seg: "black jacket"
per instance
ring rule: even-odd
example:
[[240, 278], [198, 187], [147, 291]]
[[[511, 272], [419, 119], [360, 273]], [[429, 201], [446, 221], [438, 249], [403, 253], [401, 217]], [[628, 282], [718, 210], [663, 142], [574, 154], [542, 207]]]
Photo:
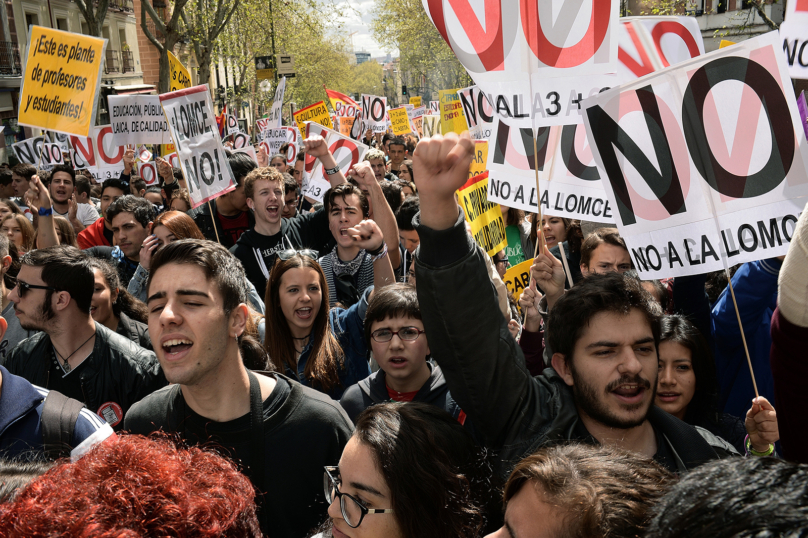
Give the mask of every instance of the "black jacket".
[[97, 246], [83, 250], [92, 256], [109, 262], [117, 271], [123, 287], [126, 288], [134, 275], [139, 263], [127, 259], [119, 247], [101, 246]]
[[[380, 403], [387, 402], [391, 400], [387, 390], [385, 372], [380, 369], [365, 379], [349, 387], [344, 393], [339, 402], [354, 423], [363, 410], [371, 406]], [[453, 418], [457, 419], [462, 411], [458, 404], [453, 400], [440, 367], [434, 364], [427, 363], [432, 371], [430, 377], [417, 393], [412, 401], [427, 403], [446, 410]]]
[[[504, 479], [516, 463], [546, 443], [570, 439], [593, 442], [580, 421], [572, 391], [552, 369], [546, 369], [541, 376], [532, 377], [526, 368], [523, 353], [509, 332], [507, 324], [499, 310], [495, 291], [487, 273], [483, 252], [466, 232], [462, 211], [454, 227], [439, 231], [420, 225], [420, 213], [415, 219], [421, 243], [416, 255], [417, 294], [431, 350], [438, 359], [453, 397], [473, 422], [480, 441], [494, 452], [495, 472]], [[704, 430], [688, 425], [656, 407], [652, 407], [648, 419], [672, 460], [671, 471], [685, 471], [709, 460], [737, 454], [730, 444]]]
[[330, 245], [329, 252], [335, 243], [329, 228], [328, 218], [324, 208], [314, 213], [304, 213], [290, 219], [281, 219], [281, 231], [273, 237], [265, 236], [251, 229], [244, 233], [230, 250], [241, 262], [245, 270], [247, 278], [255, 287], [262, 299], [265, 295], [268, 276], [275, 261], [277, 252], [288, 249], [292, 247], [296, 249], [313, 249], [323, 254], [328, 251], [319, 251], [325, 245]]
[[122, 312], [119, 317], [119, 321], [116, 333], [125, 337], [144, 349], [153, 350], [152, 345], [148, 331], [148, 326], [144, 323], [132, 319]]
[[[119, 405], [124, 415], [135, 402], [168, 384], [154, 353], [135, 345], [131, 340], [111, 331], [99, 323], [95, 323], [97, 333], [92, 354], [86, 361], [80, 373], [81, 385], [85, 397], [83, 402], [91, 411], [96, 412], [105, 404], [113, 403]], [[52, 346], [50, 338], [45, 332], [40, 332], [18, 344], [8, 355], [3, 365], [11, 373], [24, 378], [33, 384], [48, 389]], [[122, 424], [123, 414], [118, 419]], [[116, 421], [107, 419], [111, 424]]]
[[[217, 241], [217, 230], [218, 232], [218, 237], [222, 245], [226, 248], [231, 248], [234, 244], [229, 235], [224, 230], [218, 218], [213, 218], [210, 207], [212, 207], [214, 212], [216, 211], [216, 200], [211, 200], [210, 205], [204, 204], [188, 211], [187, 215], [191, 217], [205, 238], [215, 242]], [[253, 229], [255, 222], [252, 211], [247, 211], [249, 227]]]

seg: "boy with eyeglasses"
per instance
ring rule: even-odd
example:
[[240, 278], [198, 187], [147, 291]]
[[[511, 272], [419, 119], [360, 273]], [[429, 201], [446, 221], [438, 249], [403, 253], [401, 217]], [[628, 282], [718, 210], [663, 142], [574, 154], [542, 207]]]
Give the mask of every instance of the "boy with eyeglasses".
[[445, 410], [462, 424], [466, 424], [466, 415], [452, 398], [442, 372], [437, 365], [429, 361], [430, 351], [422, 320], [415, 288], [409, 285], [397, 283], [376, 291], [368, 306], [365, 318], [365, 338], [380, 369], [372, 375], [347, 389], [339, 402], [354, 422], [364, 409], [376, 404], [391, 401], [409, 402], [416, 401], [434, 405]]

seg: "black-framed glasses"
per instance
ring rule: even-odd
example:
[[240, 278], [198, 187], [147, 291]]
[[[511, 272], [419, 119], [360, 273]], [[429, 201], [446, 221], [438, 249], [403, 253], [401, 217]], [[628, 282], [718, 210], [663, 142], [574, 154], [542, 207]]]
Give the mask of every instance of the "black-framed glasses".
[[340, 492], [338, 488], [341, 481], [339, 477], [339, 468], [335, 466], [324, 466], [325, 470], [323, 479], [324, 485], [325, 498], [329, 505], [334, 502], [335, 498], [339, 499], [341, 513], [345, 521], [351, 528], [355, 528], [359, 527], [362, 521], [367, 514], [386, 514], [393, 513], [393, 509], [370, 509], [365, 506], [363, 502], [348, 494]]
[[397, 331], [393, 331], [387, 328], [379, 329], [371, 333], [371, 338], [378, 343], [383, 343], [390, 342], [395, 334], [403, 341], [414, 341], [418, 339], [420, 335], [426, 332], [415, 327], [409, 326], [411, 327], [403, 327]]
[[510, 266], [509, 260], [508, 258], [504, 258], [502, 259], [495, 259], [494, 262], [496, 264], [504, 263], [506, 267]]
[[40, 289], [54, 291], [61, 291], [56, 288], [48, 286], [35, 285], [27, 283], [21, 280], [17, 279], [16, 287], [18, 290], [18, 294], [20, 298], [24, 297], [30, 289]]
[[319, 252], [315, 250], [310, 249], [306, 249], [298, 250], [292, 248], [284, 250], [278, 252], [277, 255], [281, 260], [285, 261], [291, 258], [296, 255], [306, 256], [315, 261], [317, 261], [319, 256]]

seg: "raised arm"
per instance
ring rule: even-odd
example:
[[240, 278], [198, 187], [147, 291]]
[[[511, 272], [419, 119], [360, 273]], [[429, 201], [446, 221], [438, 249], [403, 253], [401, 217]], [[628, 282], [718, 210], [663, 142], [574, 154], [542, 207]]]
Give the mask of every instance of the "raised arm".
[[[58, 237], [56, 233], [52, 210], [52, 203], [47, 189], [41, 182], [38, 176], [34, 175], [29, 184], [29, 188], [25, 195], [31, 210], [39, 215], [38, 225], [37, 244], [37, 248], [44, 248], [59, 245]], [[47, 214], [43, 215], [38, 214], [40, 208], [44, 208]]]
[[388, 255], [391, 266], [395, 269], [399, 267], [401, 262], [400, 251], [398, 247], [399, 241], [398, 228], [394, 214], [368, 162], [361, 162], [351, 168], [350, 172], [359, 185], [361, 190], [368, 192], [373, 213], [373, 219], [382, 231], [384, 239], [388, 246]]
[[303, 150], [308, 154], [320, 160], [323, 166], [324, 174], [327, 178], [332, 188], [346, 182], [345, 175], [338, 166], [324, 139], [316, 135], [308, 138], [303, 141]]
[[382, 232], [377, 223], [372, 220], [363, 220], [356, 226], [349, 229], [348, 232], [359, 247], [366, 250], [373, 258], [374, 282], [374, 288], [373, 292], [395, 282], [395, 275], [389, 257], [389, 250]]
[[440, 365], [453, 397], [473, 422], [487, 447], [496, 448], [512, 443], [521, 437], [529, 419], [533, 424], [540, 423], [535, 418], [540, 390], [525, 367], [524, 357], [508, 330], [507, 322], [499, 311], [496, 295], [486, 270], [483, 252], [466, 232], [463, 217], [454, 199], [454, 192], [466, 181], [474, 147], [467, 133], [460, 138], [450, 133], [446, 138], [438, 136], [420, 141], [412, 158], [422, 209], [415, 221], [421, 242], [416, 255], [417, 292], [426, 332], [432, 353]]

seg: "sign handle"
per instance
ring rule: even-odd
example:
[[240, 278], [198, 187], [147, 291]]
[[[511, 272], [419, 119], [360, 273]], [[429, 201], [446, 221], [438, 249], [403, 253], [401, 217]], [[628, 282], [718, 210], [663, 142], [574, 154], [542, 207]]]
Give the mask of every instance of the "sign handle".
[[217, 240], [218, 243], [221, 244], [221, 242], [216, 225], [216, 217], [211, 205], [210, 200], [208, 200], [207, 203], [208, 206], [210, 211], [214, 230]]
[[739, 326], [744, 349], [746, 355], [747, 361], [753, 384], [753, 386], [756, 398], [759, 397], [759, 393], [748, 348], [742, 323], [733, 286], [731, 277], [728, 268], [725, 271], [728, 278], [728, 284]]
[[573, 285], [571, 274], [566, 255], [565, 250], [563, 246], [563, 241], [558, 243], [559, 248], [561, 255], [561, 260], [563, 264], [566, 274], [568, 283], [571, 289]]

